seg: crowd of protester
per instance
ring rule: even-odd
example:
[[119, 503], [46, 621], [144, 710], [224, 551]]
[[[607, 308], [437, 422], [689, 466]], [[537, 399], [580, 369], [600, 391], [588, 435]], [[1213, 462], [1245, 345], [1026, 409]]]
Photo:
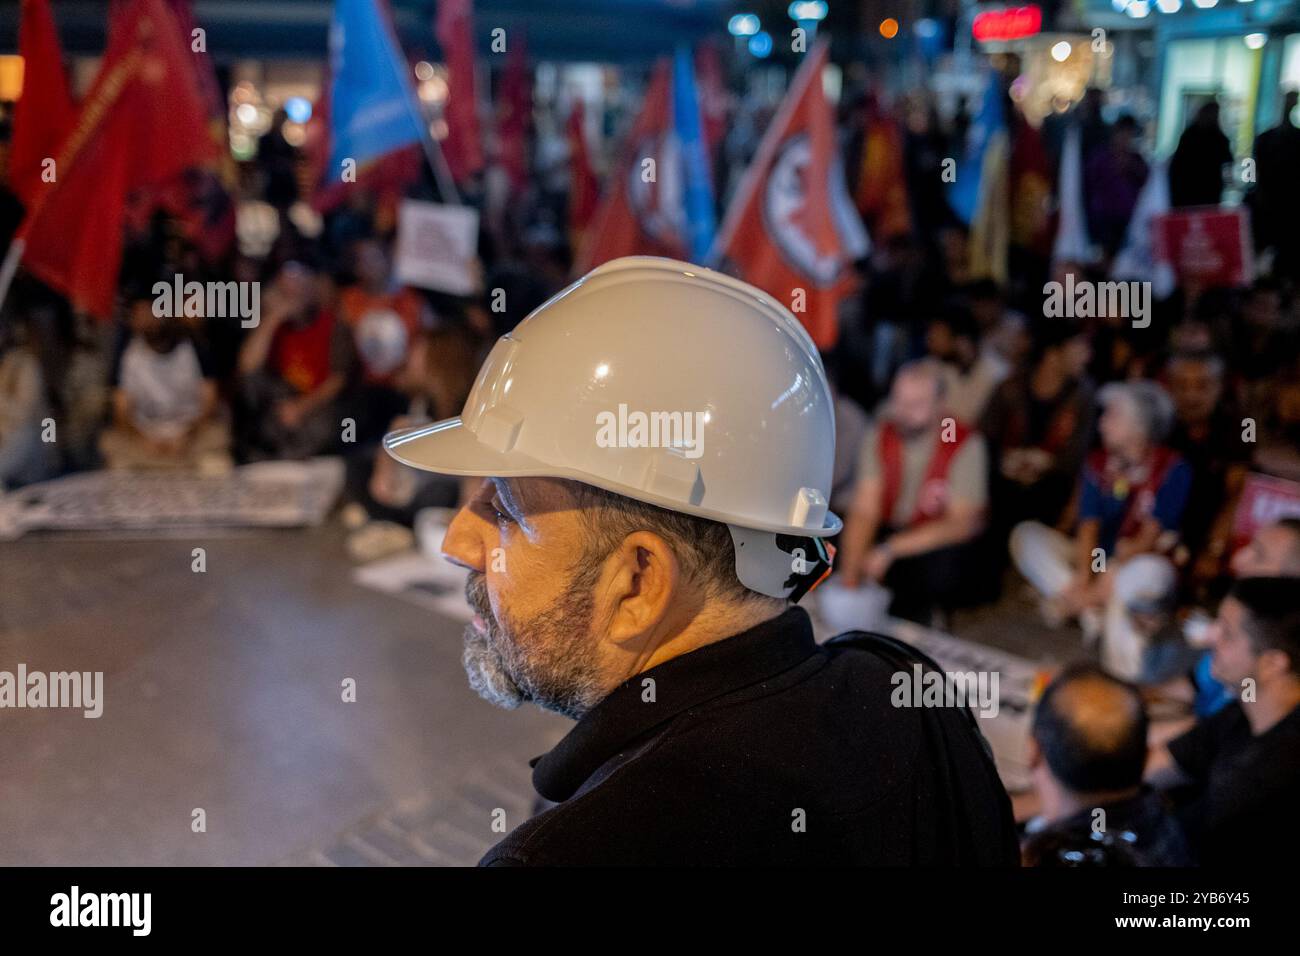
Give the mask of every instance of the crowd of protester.
[[[967, 276], [964, 230], [946, 205], [938, 169], [969, 117], [944, 123], [923, 96], [905, 105], [904, 165], [913, 230], [881, 239], [859, 269], [862, 291], [843, 308], [841, 344], [824, 358], [836, 391], [839, 433], [833, 506], [845, 516], [836, 575], [848, 587], [887, 587], [895, 615], [960, 632], [953, 612], [997, 599], [1009, 588], [1032, 588], [1050, 625], [1077, 622], [1081, 659], [1050, 684], [1034, 720], [1034, 787], [1039, 811], [1025, 860], [1046, 865], [1253, 861], [1297, 848], [1289, 806], [1300, 780], [1300, 592], [1279, 578], [1300, 575], [1300, 522], [1264, 527], [1242, 553], [1233, 548], [1234, 515], [1249, 471], [1300, 481], [1300, 304], [1282, 217], [1296, 190], [1278, 183], [1300, 160], [1291, 120], [1260, 137], [1258, 196], [1257, 239], [1274, 266], [1245, 289], [1175, 291], [1144, 328], [1117, 314], [1082, 320], [1043, 317], [1043, 283], [1061, 274], [1042, 249], [1012, 248], [1013, 275], [1005, 285]], [[489, 177], [466, 192], [484, 211], [480, 248], [484, 298], [464, 299], [403, 287], [393, 279], [394, 227], [391, 198], [360, 186], [308, 228], [293, 211], [305, 197], [293, 152], [273, 129], [259, 159], [242, 171], [241, 190], [275, 209], [275, 239], [261, 255], [245, 254], [234, 241], [213, 257], [173, 218], [160, 213], [132, 223], [115, 321], [106, 327], [76, 315], [51, 291], [21, 274], [8, 300], [0, 347], [0, 488], [13, 488], [75, 469], [191, 469], [216, 475], [239, 463], [339, 454], [347, 461], [347, 495], [373, 518], [410, 523], [420, 507], [456, 505], [461, 483], [410, 472], [378, 451], [386, 430], [458, 414], [489, 345], [570, 279], [563, 171], [538, 170], [523, 202], [493, 205]], [[1064, 128], [1082, 130], [1088, 226], [1104, 257], [1079, 275], [1097, 280], [1121, 246], [1150, 165], [1141, 155], [1139, 125], [1128, 115], [1109, 118], [1099, 90], [1048, 120], [1042, 138], [1057, 160]], [[1209, 105], [1190, 124], [1168, 168], [1173, 204], [1218, 204], [1232, 154]], [[261, 322], [247, 330], [228, 317], [156, 316], [152, 286], [174, 277], [261, 282]], [[739, 116], [723, 152], [742, 168], [759, 124]], [[1151, 750], [1147, 741], [1171, 712], [1190, 729]], [[849, 113], [842, 136], [848, 170], [861, 143]], [[409, 192], [427, 198], [436, 188], [427, 173]], [[1199, 620], [1211, 636], [1197, 641], [1188, 620]], [[48, 422], [58, 422], [57, 443], [42, 438]], [[1257, 696], [1240, 700], [1248, 677]]]

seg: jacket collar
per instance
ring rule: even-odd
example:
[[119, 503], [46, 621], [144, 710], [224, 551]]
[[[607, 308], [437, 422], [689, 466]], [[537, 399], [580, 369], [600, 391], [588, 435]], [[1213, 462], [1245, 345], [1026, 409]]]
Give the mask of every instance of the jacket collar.
[[[777, 616], [746, 631], [669, 660], [625, 681], [578, 721], [574, 728], [548, 753], [532, 761], [534, 786], [543, 797], [558, 802], [570, 798], [594, 772], [628, 745], [683, 712], [741, 688], [764, 681], [801, 663], [817, 651], [810, 619], [804, 609], [793, 606]], [[654, 701], [643, 700], [646, 679], [654, 679]]]

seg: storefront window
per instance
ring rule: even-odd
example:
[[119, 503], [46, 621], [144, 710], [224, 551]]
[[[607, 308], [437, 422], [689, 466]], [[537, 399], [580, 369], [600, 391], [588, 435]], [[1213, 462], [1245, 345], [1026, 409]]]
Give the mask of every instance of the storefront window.
[[1157, 148], [1161, 156], [1168, 156], [1176, 147], [1181, 133], [1204, 102], [1217, 97], [1221, 110], [1221, 125], [1239, 155], [1249, 153], [1255, 131], [1252, 120], [1259, 79], [1260, 50], [1249, 48], [1240, 36], [1206, 39], [1173, 40], [1169, 43], [1160, 103]]

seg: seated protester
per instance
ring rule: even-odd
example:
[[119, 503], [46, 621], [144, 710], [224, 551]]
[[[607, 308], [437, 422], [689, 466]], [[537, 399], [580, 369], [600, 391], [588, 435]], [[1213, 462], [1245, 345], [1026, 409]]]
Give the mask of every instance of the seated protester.
[[242, 457], [248, 460], [275, 458], [301, 459], [332, 451], [341, 440], [343, 424], [337, 400], [354, 373], [355, 356], [349, 331], [322, 302], [320, 288], [313, 270], [298, 262], [287, 261], [262, 304], [262, 319], [240, 349], [238, 390], [241, 415], [240, 433]]
[[1253, 467], [1270, 475], [1294, 481], [1300, 481], [1300, 354], [1292, 354], [1290, 364], [1276, 375], [1259, 384], [1266, 387], [1267, 393], [1263, 400], [1257, 402], [1258, 412], [1253, 416], [1258, 423], [1258, 438], [1253, 457]]
[[394, 283], [388, 255], [380, 239], [366, 238], [353, 245], [354, 271], [357, 282], [339, 293], [339, 314], [352, 333], [360, 367], [360, 380], [350, 406], [358, 425], [358, 441], [363, 443], [379, 438], [390, 420], [405, 408], [406, 400], [396, 386], [395, 379], [410, 354], [415, 338], [431, 322], [428, 306], [415, 291]]
[[56, 442], [43, 440], [46, 421], [52, 413], [41, 364], [28, 336], [27, 322], [12, 321], [6, 325], [0, 325], [0, 492], [52, 477], [58, 466]]
[[926, 331], [926, 347], [928, 355], [940, 362], [946, 390], [946, 407], [951, 414], [965, 422], [977, 422], [983, 414], [995, 390], [1010, 375], [1011, 365], [995, 348], [981, 348], [981, 339], [973, 318], [964, 308], [950, 307], [942, 316], [931, 320]]
[[1103, 445], [1088, 457], [1084, 469], [1076, 536], [1072, 538], [1039, 522], [1024, 522], [1013, 529], [1009, 545], [1016, 568], [1044, 596], [1044, 615], [1053, 624], [1068, 616], [1078, 616], [1089, 641], [1102, 638], [1101, 662], [1113, 675], [1134, 680], [1141, 670], [1145, 642], [1131, 619], [1129, 605], [1173, 591], [1177, 575], [1167, 555], [1176, 542], [1191, 479], [1190, 468], [1171, 450], [1160, 444], [1173, 416], [1166, 394], [1150, 381], [1107, 384], [1099, 394], [1104, 407], [1099, 426]]
[[868, 428], [861, 445], [857, 483], [841, 540], [843, 551], [839, 574], [844, 587], [856, 587], [865, 581], [879, 582], [893, 591], [891, 614], [929, 624], [935, 611], [947, 611], [965, 596], [960, 587], [969, 574], [975, 553], [972, 544], [983, 529], [987, 502], [987, 467], [984, 440], [978, 433], [948, 415], [944, 403], [944, 377], [938, 363], [925, 359], [903, 365], [895, 377], [884, 415]]
[[112, 392], [112, 423], [100, 434], [99, 447], [107, 468], [118, 470], [159, 469], [223, 470], [231, 467], [230, 433], [205, 350], [199, 347], [179, 317], [157, 317], [152, 298], [140, 297], [128, 302], [128, 326], [110, 373]]
[[1180, 535], [1183, 563], [1188, 565], [1194, 581], [1205, 585], [1221, 575], [1225, 568], [1236, 505], [1248, 471], [1252, 445], [1243, 440], [1242, 417], [1224, 404], [1224, 367], [1221, 358], [1211, 353], [1176, 353], [1167, 365], [1167, 381], [1175, 411], [1175, 423], [1166, 444], [1181, 455], [1191, 468], [1192, 480]]
[[[1300, 518], [1292, 517], [1258, 528], [1248, 543], [1233, 555], [1230, 565], [1232, 575], [1238, 579], [1254, 577], [1286, 577], [1300, 579]], [[1163, 700], [1189, 704], [1196, 717], [1207, 717], [1231, 703], [1234, 698], [1232, 692], [1213, 677], [1213, 651], [1197, 651], [1191, 667], [1152, 688], [1153, 696]], [[1197, 616], [1188, 618], [1182, 628], [1185, 639], [1191, 637], [1192, 628], [1205, 625], [1204, 617]]]
[[1023, 855], [1027, 861], [1049, 857], [1044, 848], [1078, 840], [1081, 845], [1115, 843], [1131, 851], [1134, 866], [1187, 866], [1193, 862], [1183, 832], [1159, 794], [1141, 783], [1146, 760], [1148, 720], [1138, 689], [1112, 677], [1093, 665], [1081, 664], [1067, 668], [1053, 679], [1039, 700], [1033, 720], [1029, 764], [1041, 814], [1029, 823]]
[[1022, 520], [1037, 520], [1054, 527], [1070, 500], [1091, 434], [1095, 391], [1085, 372], [1089, 356], [1088, 340], [1082, 329], [1065, 321], [1055, 321], [1037, 330], [1028, 369], [1004, 382], [995, 393], [981, 425], [998, 465], [993, 487], [993, 517], [1008, 531]]
[[1291, 865], [1300, 851], [1300, 821], [1295, 811], [1300, 801], [1300, 592], [1293, 577], [1239, 579], [1221, 605], [1213, 633], [1213, 676], [1238, 694], [1238, 699], [1154, 753], [1146, 775], [1157, 787], [1179, 787], [1179, 815], [1197, 856], [1204, 865]]

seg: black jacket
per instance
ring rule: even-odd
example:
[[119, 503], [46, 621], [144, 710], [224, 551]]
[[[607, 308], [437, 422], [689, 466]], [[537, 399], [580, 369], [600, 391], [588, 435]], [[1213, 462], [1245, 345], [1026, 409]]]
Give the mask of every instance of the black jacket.
[[534, 761], [533, 781], [540, 794], [559, 804], [524, 823], [486, 854], [480, 865], [650, 864], [741, 865], [1017, 865], [1018, 850], [1010, 803], [967, 710], [954, 708], [896, 708], [890, 704], [892, 675], [912, 664], [844, 644], [816, 645], [806, 611], [793, 607], [771, 621], [648, 670], [620, 686], [581, 719], [553, 751]]

